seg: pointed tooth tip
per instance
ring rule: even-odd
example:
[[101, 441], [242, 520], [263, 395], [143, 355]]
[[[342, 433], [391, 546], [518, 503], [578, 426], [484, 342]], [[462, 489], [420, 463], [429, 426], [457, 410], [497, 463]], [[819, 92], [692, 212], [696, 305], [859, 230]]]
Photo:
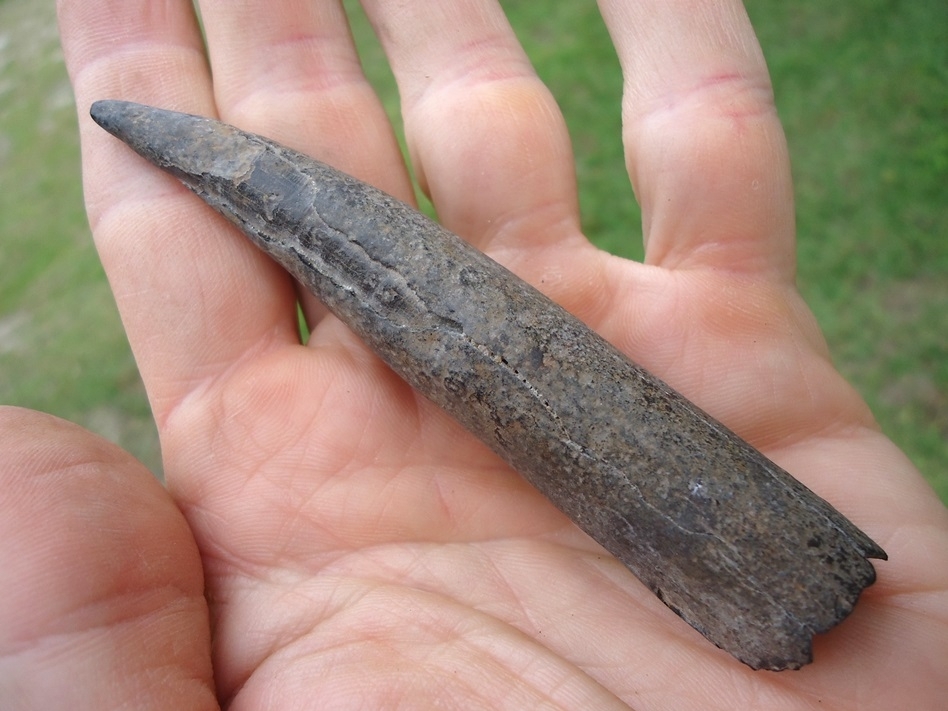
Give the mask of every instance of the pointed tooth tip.
[[129, 113], [128, 109], [132, 107], [143, 107], [140, 105], [125, 101], [109, 99], [94, 101], [90, 108], [90, 115], [95, 122], [104, 128], [114, 125], [115, 121]]
[[123, 141], [130, 144], [143, 126], [149, 124], [159, 110], [145, 105], [127, 101], [107, 99], [95, 101], [90, 108], [90, 116], [101, 128]]
[[134, 124], [153, 124], [159, 122], [166, 122], [173, 117], [181, 118], [189, 115], [179, 112], [130, 101], [113, 99], [102, 99], [92, 103], [89, 110], [91, 118], [104, 129], [114, 134], [118, 130], [127, 129]]
[[111, 99], [101, 99], [93, 102], [90, 107], [90, 115], [97, 120], [101, 117], [110, 114], [118, 105], [126, 103], [119, 100]]
[[100, 127], [150, 162], [165, 168], [176, 165], [175, 146], [175, 132], [176, 122], [171, 120], [177, 113], [130, 101], [106, 99], [95, 101], [90, 107], [90, 116]]

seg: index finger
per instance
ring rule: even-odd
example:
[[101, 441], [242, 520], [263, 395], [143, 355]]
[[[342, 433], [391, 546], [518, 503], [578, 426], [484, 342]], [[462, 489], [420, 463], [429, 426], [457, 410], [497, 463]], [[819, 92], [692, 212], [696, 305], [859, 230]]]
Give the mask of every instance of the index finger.
[[[87, 110], [95, 99], [119, 97], [206, 115], [216, 114], [203, 40], [191, 1], [153, 3], [141, 0], [119, 3], [65, 0], [58, 7], [61, 40], [78, 107], [86, 205], [95, 243], [114, 295], [160, 430], [170, 410], [206, 378], [227, 367], [282, 318], [284, 339], [293, 338], [293, 291], [278, 269], [244, 243], [227, 234], [222, 221], [172, 179], [157, 172], [92, 123]], [[282, 290], [273, 286], [284, 280]]]
[[[299, 343], [294, 283], [280, 268], [244, 240], [175, 181], [155, 171], [92, 123], [86, 112], [94, 99], [124, 99], [213, 117], [220, 111], [241, 115], [245, 123], [266, 124], [260, 105], [248, 107], [247, 97], [267, 98], [259, 93], [240, 94], [231, 80], [215, 87], [194, 6], [189, 0], [149, 3], [142, 0], [121, 3], [63, 0], [59, 6], [62, 41], [79, 108], [87, 208], [100, 257], [107, 273], [159, 427], [178, 403], [242, 359], [267, 347]], [[209, 7], [206, 22], [221, 22], [220, 30], [208, 27], [208, 37], [217, 43], [215, 73], [234, 80], [224, 67], [233, 66], [242, 35]], [[301, 19], [286, 7], [257, 3], [268, 14], [275, 31], [261, 35], [251, 54], [258, 57], [284, 41], [287, 27]], [[312, 133], [304, 131], [308, 117], [300, 116], [296, 142], [289, 133], [282, 137], [316, 153]], [[320, 93], [320, 86], [303, 87], [301, 101]], [[307, 66], [289, 61], [290, 73], [305, 74]], [[341, 63], [328, 63], [325, 75], [341, 72]], [[345, 24], [328, 27], [337, 34], [347, 32]], [[314, 28], [295, 25], [293, 30], [306, 33]], [[237, 12], [237, 19], [249, 23], [253, 18]], [[317, 24], [321, 19], [313, 13], [308, 20]]]

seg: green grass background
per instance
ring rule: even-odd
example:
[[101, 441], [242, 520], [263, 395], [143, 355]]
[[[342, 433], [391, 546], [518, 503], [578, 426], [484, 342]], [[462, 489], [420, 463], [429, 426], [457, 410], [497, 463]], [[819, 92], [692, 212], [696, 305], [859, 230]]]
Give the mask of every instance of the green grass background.
[[[903, 448], [948, 502], [948, 117], [948, 8], [943, 0], [852, 0], [848, 2], [751, 0], [747, 4], [773, 74], [778, 106], [788, 135], [797, 187], [799, 236], [799, 285], [822, 325], [839, 368], [867, 399], [885, 432]], [[80, 423], [125, 446], [158, 474], [161, 462], [145, 396], [102, 271], [92, 246], [82, 208], [75, 112], [58, 45], [53, 3], [0, 0], [0, 402], [48, 411]], [[639, 218], [624, 171], [619, 133], [620, 71], [594, 2], [502, 2], [538, 71], [563, 106], [576, 151], [585, 229], [601, 246], [633, 258], [641, 258]], [[353, 23], [370, 74], [391, 109], [397, 107], [397, 97], [364, 20], [356, 12]]]

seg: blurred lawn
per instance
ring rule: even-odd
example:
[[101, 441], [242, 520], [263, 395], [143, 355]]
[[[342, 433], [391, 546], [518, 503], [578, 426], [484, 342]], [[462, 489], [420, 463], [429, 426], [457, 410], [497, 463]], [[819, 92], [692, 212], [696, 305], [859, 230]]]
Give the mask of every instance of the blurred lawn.
[[[948, 502], [948, 122], [948, 8], [942, 0], [855, 0], [847, 2], [752, 0], [747, 3], [774, 78], [778, 106], [788, 134], [797, 186], [800, 286], [823, 327], [839, 367], [867, 399], [883, 428], [909, 455]], [[158, 473], [161, 461], [144, 393], [90, 239], [82, 208], [75, 115], [56, 36], [53, 3], [0, 0], [0, 402], [48, 411], [81, 423], [123, 445]], [[560, 101], [574, 140], [586, 232], [606, 249], [639, 259], [642, 231], [623, 167], [619, 128], [620, 72], [594, 3], [509, 0], [503, 3], [538, 71]], [[391, 109], [398, 103], [365, 24], [358, 17], [354, 27], [373, 79]]]

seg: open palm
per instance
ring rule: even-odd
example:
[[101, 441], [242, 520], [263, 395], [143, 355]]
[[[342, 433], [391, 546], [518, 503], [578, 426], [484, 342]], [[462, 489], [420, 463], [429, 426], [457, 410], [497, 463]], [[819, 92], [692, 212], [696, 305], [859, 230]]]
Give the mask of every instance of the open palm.
[[[630, 263], [595, 250], [581, 234], [569, 141], [561, 117], [492, 0], [363, 1], [396, 73], [413, 165], [445, 225], [521, 275], [766, 453], [867, 531], [891, 555], [851, 618], [816, 642], [816, 662], [800, 672], [754, 672], [705, 641], [487, 449], [391, 373], [347, 329], [199, 201], [95, 127], [84, 114], [94, 98], [118, 98], [214, 116], [309, 153], [407, 200], [413, 193], [386, 115], [362, 75], [340, 3], [200, 1], [207, 51], [190, 2], [60, 0], [60, 28], [80, 110], [87, 203], [91, 224], [158, 422], [170, 497], [125, 455], [69, 425], [24, 411], [3, 410], [5, 539], [26, 541], [3, 555], [24, 582], [0, 606], [0, 629], [32, 651], [20, 657], [23, 700], [73, 699], [72, 707], [102, 708], [133, 699], [144, 708], [622, 708], [932, 708], [948, 691], [948, 515], [902, 454], [878, 432], [866, 407], [833, 369], [815, 322], [794, 288], [794, 222], [788, 160], [762, 57], [740, 2], [601, 1], [623, 67], [625, 157], [645, 219], [646, 264]], [[23, 538], [39, 507], [45, 512], [46, 536]], [[295, 309], [299, 299], [313, 335], [301, 346]]]

